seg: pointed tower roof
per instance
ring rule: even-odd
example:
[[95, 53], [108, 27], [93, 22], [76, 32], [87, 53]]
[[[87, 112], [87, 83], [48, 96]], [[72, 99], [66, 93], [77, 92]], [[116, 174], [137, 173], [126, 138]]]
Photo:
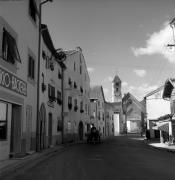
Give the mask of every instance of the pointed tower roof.
[[121, 81], [118, 75], [115, 75], [115, 76], [112, 82], [117, 82], [121, 83]]

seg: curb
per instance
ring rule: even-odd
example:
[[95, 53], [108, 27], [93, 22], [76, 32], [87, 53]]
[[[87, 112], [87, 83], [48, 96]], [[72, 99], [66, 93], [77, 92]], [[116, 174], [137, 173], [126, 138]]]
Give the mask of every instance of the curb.
[[[24, 171], [24, 169], [26, 170], [31, 168], [32, 167], [37, 165], [37, 164], [42, 162], [53, 156], [54, 156], [58, 153], [64, 152], [65, 151], [70, 147], [74, 145], [82, 144], [85, 142], [77, 142], [75, 143], [62, 144], [60, 145], [52, 147], [54, 148], [49, 148], [44, 150], [41, 152], [35, 152], [34, 154], [26, 156], [25, 158], [18, 159], [19, 161], [8, 165], [2, 168], [0, 168], [0, 179], [7, 176], [7, 177], [11, 175], [10, 174], [15, 172], [21, 168], [22, 166]], [[13, 160], [14, 159], [10, 160], [13, 161]]]
[[145, 141], [147, 140], [143, 140], [144, 143], [153, 149], [155, 149], [167, 152], [175, 153], [175, 149], [171, 149], [160, 147], [153, 146], [151, 145], [147, 142]]

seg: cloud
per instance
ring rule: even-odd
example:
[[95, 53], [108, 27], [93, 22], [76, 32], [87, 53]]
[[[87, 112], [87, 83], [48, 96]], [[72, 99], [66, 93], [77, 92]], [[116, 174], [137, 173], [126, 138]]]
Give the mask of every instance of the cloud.
[[138, 100], [142, 100], [144, 96], [148, 94], [150, 92], [158, 88], [158, 86], [156, 85], [151, 86], [146, 83], [144, 84], [143, 84], [139, 86], [131, 86], [133, 85], [129, 86], [129, 84], [126, 89], [123, 90], [123, 93], [125, 93], [129, 92], [135, 96]]
[[95, 69], [92, 67], [87, 67], [88, 72], [90, 73], [94, 72]]
[[110, 76], [106, 77], [103, 81], [104, 83], [107, 82], [112, 82], [113, 80], [114, 79]]
[[158, 31], [153, 33], [154, 34], [149, 35], [149, 37], [146, 41], [146, 43], [145, 47], [141, 47], [137, 48], [133, 47], [131, 49], [132, 51], [136, 57], [144, 55], [148, 55], [159, 54], [163, 56], [165, 58], [170, 62], [175, 62], [175, 53], [174, 51], [170, 51], [168, 47], [167, 49], [167, 44], [173, 44], [172, 40], [173, 42], [172, 30], [168, 23], [166, 22], [165, 22], [162, 28]]
[[128, 83], [124, 81], [122, 83], [122, 87], [127, 87], [128, 85]]
[[144, 77], [146, 75], [146, 71], [142, 69], [135, 69], [134, 71], [136, 74], [137, 75], [140, 77]]

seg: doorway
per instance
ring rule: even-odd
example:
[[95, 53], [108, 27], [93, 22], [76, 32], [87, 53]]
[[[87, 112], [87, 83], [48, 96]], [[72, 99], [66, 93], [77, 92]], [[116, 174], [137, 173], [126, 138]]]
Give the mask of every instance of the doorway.
[[11, 131], [10, 148], [10, 157], [13, 157], [21, 152], [21, 115], [22, 107], [20, 105], [12, 104], [12, 110], [11, 127]]
[[49, 113], [49, 117], [48, 128], [48, 145], [51, 146], [52, 144], [52, 113]]
[[32, 136], [32, 106], [27, 105], [26, 110], [26, 152], [28, 152], [32, 150], [32, 146], [31, 142]]
[[46, 109], [44, 104], [43, 102], [40, 108], [40, 109], [39, 118], [40, 116], [39, 120], [38, 125], [39, 123], [38, 128], [38, 140], [37, 149], [40, 150], [44, 149], [46, 146]]
[[83, 140], [83, 125], [82, 121], [80, 121], [79, 126], [79, 140]]

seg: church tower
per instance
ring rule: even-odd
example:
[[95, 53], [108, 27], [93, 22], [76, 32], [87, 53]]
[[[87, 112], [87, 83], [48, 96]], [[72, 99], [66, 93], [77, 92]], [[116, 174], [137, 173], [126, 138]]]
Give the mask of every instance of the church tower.
[[121, 85], [121, 81], [118, 75], [115, 75], [115, 76], [112, 82], [112, 102], [121, 102], [122, 100]]

